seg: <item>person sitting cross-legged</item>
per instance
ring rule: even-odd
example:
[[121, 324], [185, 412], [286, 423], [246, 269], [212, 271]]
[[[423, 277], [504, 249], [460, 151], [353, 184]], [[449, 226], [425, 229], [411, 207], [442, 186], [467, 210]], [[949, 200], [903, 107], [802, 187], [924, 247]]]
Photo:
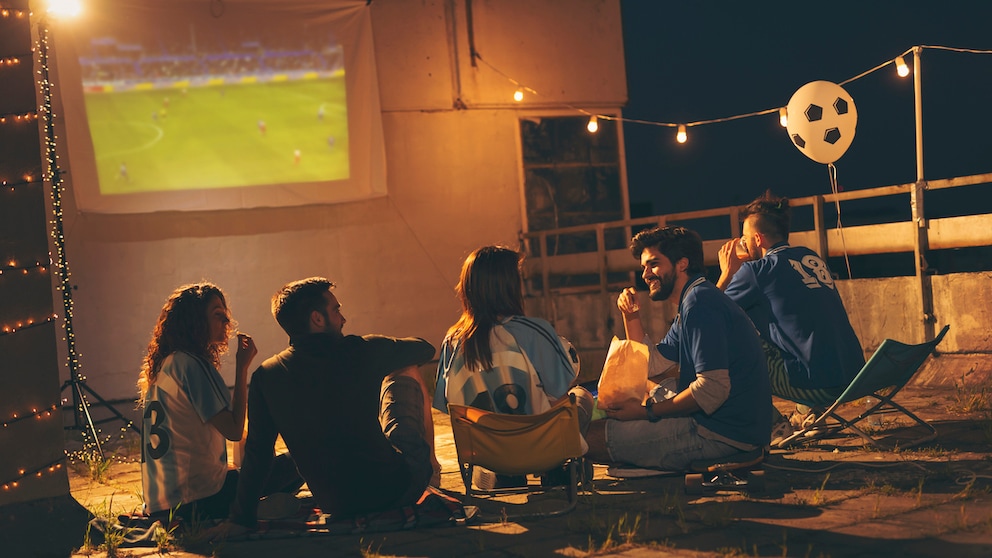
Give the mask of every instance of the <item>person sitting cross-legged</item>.
[[345, 335], [343, 330], [346, 320], [328, 279], [313, 277], [285, 285], [272, 299], [272, 314], [290, 337], [290, 347], [263, 362], [252, 377], [248, 400], [249, 427], [242, 472], [228, 521], [209, 537], [218, 538], [239, 534], [256, 524], [259, 491], [270, 469], [276, 437], [281, 434], [319, 508], [338, 520], [414, 505], [432, 482], [436, 484], [440, 469], [434, 454], [434, 433], [426, 391], [418, 367], [432, 359], [436, 349], [424, 339]]
[[[589, 457], [598, 462], [665, 470], [687, 470], [692, 461], [727, 457], [739, 452], [754, 450], [768, 445], [772, 406], [767, 368], [754, 326], [739, 307], [704, 277], [702, 242], [698, 234], [682, 227], [665, 227], [641, 231], [631, 241], [631, 252], [640, 262], [651, 300], [659, 302], [678, 297], [678, 315], [665, 337], [652, 351], [651, 358], [660, 361], [665, 372], [652, 378], [659, 382], [671, 377], [676, 378], [675, 396], [658, 400], [644, 396], [605, 408], [606, 419], [592, 422], [588, 431]], [[622, 314], [627, 338], [639, 341], [645, 337], [634, 288], [627, 288], [616, 301]]]

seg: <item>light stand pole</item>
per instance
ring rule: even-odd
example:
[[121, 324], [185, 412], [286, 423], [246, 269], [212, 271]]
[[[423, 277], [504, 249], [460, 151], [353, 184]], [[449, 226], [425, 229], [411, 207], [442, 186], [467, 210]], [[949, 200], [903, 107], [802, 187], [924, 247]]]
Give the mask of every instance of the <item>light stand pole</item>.
[[49, 69], [49, 31], [47, 14], [42, 13], [39, 23], [40, 87], [44, 128], [45, 148], [44, 152], [47, 163], [47, 170], [51, 183], [53, 208], [52, 235], [56, 253], [55, 265], [59, 268], [60, 284], [58, 288], [62, 295], [69, 373], [69, 378], [62, 386], [61, 391], [72, 389], [74, 424], [69, 428], [88, 431], [100, 456], [105, 457], [84, 390], [107, 408], [118, 418], [140, 435], [140, 431], [137, 427], [85, 383], [85, 378], [80, 372], [72, 319], [73, 315], [72, 289], [65, 251], [65, 241], [62, 214], [62, 172], [59, 167], [52, 104], [52, 91]]

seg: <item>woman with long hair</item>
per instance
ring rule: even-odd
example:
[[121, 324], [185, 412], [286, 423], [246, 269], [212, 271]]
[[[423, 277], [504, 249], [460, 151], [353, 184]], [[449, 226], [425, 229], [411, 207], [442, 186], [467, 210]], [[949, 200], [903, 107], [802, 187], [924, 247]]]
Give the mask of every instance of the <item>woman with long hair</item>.
[[223, 293], [215, 284], [201, 283], [183, 286], [175, 290], [163, 306], [153, 332], [138, 380], [139, 404], [143, 409], [142, 446], [142, 484], [146, 513], [167, 516], [182, 505], [181, 515], [187, 520], [225, 518], [236, 491], [237, 473], [228, 469], [226, 440], [240, 441], [245, 430], [248, 368], [257, 351], [251, 336], [237, 333], [236, 373], [233, 399], [218, 369], [221, 356], [227, 352], [229, 339], [236, 330]]
[[456, 292], [462, 303], [461, 317], [449, 329], [443, 344], [438, 368], [434, 407], [446, 413], [448, 403], [466, 405], [504, 414], [540, 414], [573, 391], [580, 405], [580, 419], [586, 425], [592, 410], [592, 394], [576, 385], [579, 372], [578, 357], [569, 343], [558, 335], [547, 320], [524, 316], [520, 253], [504, 246], [484, 246], [472, 252], [464, 262]]

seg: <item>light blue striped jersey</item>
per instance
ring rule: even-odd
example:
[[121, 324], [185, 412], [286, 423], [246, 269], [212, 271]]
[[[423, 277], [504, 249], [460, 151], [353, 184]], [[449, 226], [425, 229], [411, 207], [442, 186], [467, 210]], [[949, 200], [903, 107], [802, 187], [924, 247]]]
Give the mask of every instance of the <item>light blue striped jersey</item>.
[[506, 414], [538, 414], [548, 410], [553, 402], [566, 394], [579, 372], [578, 359], [567, 340], [560, 338], [550, 324], [543, 319], [520, 316], [512, 316], [495, 325], [490, 334], [490, 346], [492, 350], [492, 367], [485, 370], [470, 369], [466, 366], [463, 348], [448, 337], [443, 344], [438, 367], [437, 382], [433, 406], [446, 413], [448, 403], [465, 405]]
[[225, 437], [207, 421], [230, 406], [230, 393], [222, 377], [213, 365], [203, 359], [185, 352], [178, 351], [166, 357], [153, 384], [149, 388], [144, 400], [144, 410], [142, 426], [142, 484], [145, 506], [148, 513], [173, 509], [181, 503], [185, 504], [216, 494], [222, 488], [228, 468]]

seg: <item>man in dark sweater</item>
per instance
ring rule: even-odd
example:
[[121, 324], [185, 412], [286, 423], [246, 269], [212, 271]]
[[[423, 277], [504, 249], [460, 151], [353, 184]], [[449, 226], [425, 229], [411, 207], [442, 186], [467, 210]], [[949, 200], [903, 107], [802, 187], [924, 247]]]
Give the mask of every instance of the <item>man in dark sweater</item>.
[[278, 323], [290, 336], [290, 347], [262, 363], [251, 378], [248, 407], [249, 428], [236, 499], [231, 509], [230, 523], [251, 528], [256, 522], [260, 491], [272, 465], [276, 436], [281, 434], [320, 510], [342, 518], [414, 504], [440, 470], [434, 454], [433, 431], [426, 391], [417, 367], [432, 359], [436, 349], [423, 339], [345, 335], [341, 332], [346, 321], [331, 290], [335, 285], [325, 278], [315, 277], [287, 284], [272, 299], [272, 312]]

